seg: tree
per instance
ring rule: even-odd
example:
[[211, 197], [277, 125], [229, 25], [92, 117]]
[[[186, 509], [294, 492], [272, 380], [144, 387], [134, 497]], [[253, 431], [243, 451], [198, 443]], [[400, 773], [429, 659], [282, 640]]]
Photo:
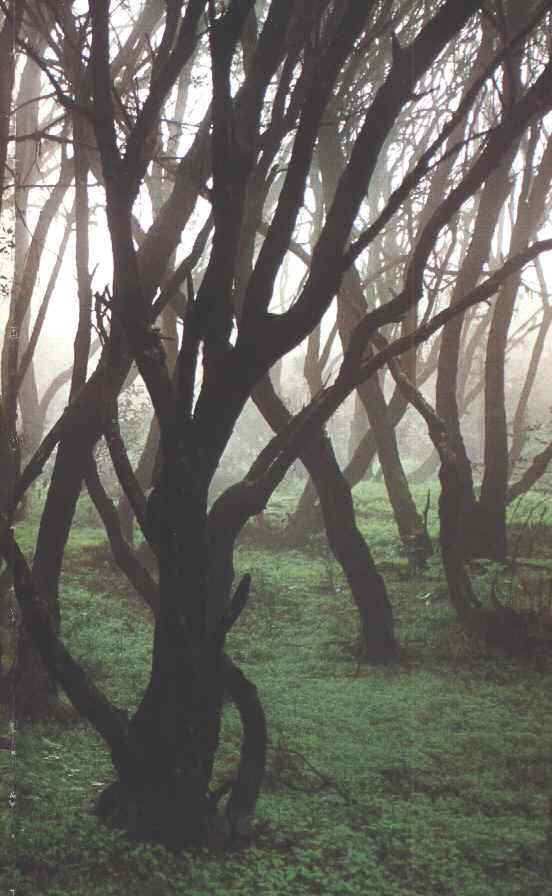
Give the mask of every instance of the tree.
[[[508, 481], [508, 442], [504, 386], [506, 349], [509, 329], [520, 284], [519, 271], [504, 284], [493, 312], [487, 341], [484, 384], [485, 394], [485, 433], [484, 472], [480, 499], [476, 499], [470, 461], [462, 437], [457, 400], [460, 347], [463, 330], [463, 318], [459, 314], [445, 326], [441, 342], [436, 393], [436, 409], [447, 425], [464, 483], [463, 495], [465, 524], [462, 549], [467, 556], [487, 556], [500, 560], [506, 558], [506, 516]], [[515, 201], [509, 251], [520, 251], [534, 236], [542, 222], [545, 202], [550, 183], [549, 152], [545, 150], [535, 172], [535, 153], [543, 146], [539, 138], [541, 120], [539, 116], [524, 140], [521, 132], [489, 177], [480, 196], [472, 234], [454, 289], [453, 302], [475, 286], [492, 254], [491, 245], [512, 190], [511, 170], [520, 148], [525, 160], [520, 196]], [[514, 34], [525, 29], [533, 10], [508, 3], [495, 17], [489, 17], [487, 26], [506, 47]], [[514, 107], [522, 89], [522, 53], [518, 46], [509, 49], [504, 58], [504, 112]]]
[[[439, 71], [439, 54], [456, 39], [479, 29], [478, 1], [407, 4], [414, 17], [405, 41], [371, 27], [392, 4], [279, 0], [256, 8], [252, 1], [169, 3], [157, 30], [139, 45], [145, 74], [135, 85], [135, 56], [119, 69], [108, 0], [90, 0], [89, 16], [72, 18], [72, 6], [52, 7], [57, 29], [70, 47], [78, 34], [87, 77], [76, 85], [46, 60], [42, 62], [61, 108], [92, 123], [100, 160], [113, 262], [112, 288], [97, 297], [97, 324], [104, 340], [99, 363], [71, 400], [23, 472], [13, 492], [12, 511], [57, 444], [58, 471], [52, 479], [41, 523], [41, 555], [53, 557], [48, 574], [31, 572], [6, 519], [2, 523], [0, 546], [11, 567], [24, 620], [48, 668], [82, 715], [92, 723], [110, 748], [116, 779], [99, 799], [99, 814], [133, 835], [177, 846], [205, 837], [213, 827], [217, 798], [210, 790], [224, 691], [237, 703], [244, 725], [241, 761], [225, 812], [226, 829], [237, 833], [254, 809], [264, 770], [265, 722], [257, 692], [224, 651], [225, 638], [247, 600], [250, 578], [245, 575], [233, 594], [233, 544], [246, 519], [260, 512], [294, 459], [325, 442], [320, 429], [348, 395], [396, 355], [420, 344], [457, 312], [494, 294], [504, 279], [552, 244], [542, 241], [509, 258], [500, 269], [456, 303], [379, 349], [378, 329], [401, 320], [423, 299], [427, 262], [449, 222], [484, 183], [525, 130], [552, 105], [552, 63], [548, 60], [500, 121], [473, 150], [473, 157], [422, 227], [403, 269], [400, 292], [366, 312], [351, 330], [338, 375], [266, 445], [243, 480], [230, 487], [209, 507], [209, 487], [245, 403], [264, 382], [271, 367], [315, 329], [340, 289], [345, 273], [406, 200], [500, 61], [499, 55], [453, 114], [445, 109], [434, 140], [412, 160], [378, 219], [350, 238], [379, 159], [405, 104], [419, 101], [414, 88], [421, 79]], [[161, 461], [147, 501], [121, 454], [117, 472], [160, 569], [151, 676], [136, 713], [130, 718], [96, 689], [59, 639], [48, 599], [57, 590], [60, 565], [82, 478], [93, 480], [90, 452], [103, 431], [116, 436], [116, 401], [134, 360], [146, 386], [159, 428]], [[296, 300], [278, 314], [270, 310], [275, 282], [298, 223], [324, 113], [350, 61], [367, 38], [389, 41], [394, 53], [382, 59], [381, 81], [364, 109], [312, 255], [308, 274]], [[177, 79], [198, 53], [208, 53], [211, 76], [210, 107], [174, 173], [174, 186], [138, 247], [133, 210], [152, 160]], [[161, 334], [154, 324], [172, 292], [161, 284], [200, 195], [210, 201], [214, 228], [201, 284], [186, 310], [175, 371], [171, 377]], [[255, 172], [285, 136], [291, 143], [273, 215], [237, 301], [235, 285], [242, 260], [242, 236]], [[392, 632], [382, 589], [375, 595], [384, 635]], [[395, 654], [395, 643], [388, 637], [373, 649], [380, 660]], [[83, 317], [91, 305], [85, 277], [79, 281], [79, 303]], [[184, 278], [195, 262], [193, 249], [178, 265]]]

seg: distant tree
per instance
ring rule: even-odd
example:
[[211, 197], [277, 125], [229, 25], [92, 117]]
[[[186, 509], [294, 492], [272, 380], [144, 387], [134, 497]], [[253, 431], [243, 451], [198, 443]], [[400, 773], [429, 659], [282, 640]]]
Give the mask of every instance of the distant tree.
[[[445, 326], [441, 341], [436, 393], [436, 409], [445, 422], [462, 472], [464, 503], [463, 550], [467, 556], [485, 556], [504, 561], [506, 554], [506, 509], [508, 502], [508, 436], [505, 397], [505, 368], [508, 334], [520, 286], [520, 271], [503, 283], [490, 319], [485, 355], [484, 467], [480, 498], [475, 495], [471, 464], [462, 436], [458, 403], [463, 339], [467, 330], [462, 315], [458, 315]], [[532, 240], [543, 222], [551, 175], [551, 149], [542, 131], [542, 117], [538, 116], [527, 133], [520, 132], [486, 182], [480, 194], [472, 234], [453, 290], [452, 303], [476, 285], [493, 256], [492, 244], [498, 230], [504, 232], [503, 216], [507, 219], [506, 232], [510, 231], [509, 247], [502, 254], [519, 252]], [[507, 47], [515, 34], [525, 30], [536, 5], [531, 4], [523, 8], [514, 3], [507, 3], [488, 18], [486, 28], [500, 44]], [[505, 117], [514, 109], [525, 87], [522, 72], [525, 63], [520, 44], [505, 53], [503, 68], [503, 113]], [[512, 194], [512, 168], [521, 155], [522, 162], [519, 195]], [[532, 471], [542, 473], [545, 466], [541, 457]], [[534, 63], [539, 37], [529, 52]], [[464, 384], [468, 366], [464, 357]]]

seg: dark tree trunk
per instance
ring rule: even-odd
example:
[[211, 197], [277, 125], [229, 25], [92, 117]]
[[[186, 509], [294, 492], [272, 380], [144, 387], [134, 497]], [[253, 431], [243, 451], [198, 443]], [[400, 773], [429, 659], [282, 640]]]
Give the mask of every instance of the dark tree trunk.
[[464, 521], [462, 513], [464, 485], [462, 475], [453, 452], [449, 450], [442, 451], [439, 476], [441, 484], [441, 491], [439, 499], [440, 543], [442, 559], [449, 592], [449, 598], [460, 620], [468, 628], [473, 607], [478, 605], [464, 563], [463, 554], [464, 535], [463, 531]]
[[310, 475], [304, 486], [298, 502], [285, 527], [284, 536], [287, 543], [294, 544], [297, 539], [304, 540], [307, 535], [321, 530], [323, 520], [316, 488]]
[[416, 388], [401, 371], [394, 358], [390, 364], [394, 376], [402, 391], [425, 419], [430, 437], [442, 463], [440, 469], [441, 492], [439, 500], [440, 540], [443, 563], [451, 603], [465, 629], [481, 638], [489, 644], [499, 647], [511, 655], [528, 657], [543, 649], [550, 650], [550, 635], [536, 632], [535, 615], [532, 611], [517, 611], [501, 605], [494, 596], [492, 608], [483, 607], [474, 592], [464, 560], [463, 543], [463, 478], [444, 423]]
[[[444, 326], [442, 334], [436, 390], [436, 411], [445, 422], [458, 466], [458, 473], [463, 484], [462, 495], [462, 517], [464, 521], [462, 548], [468, 556], [479, 556], [485, 552], [486, 533], [479, 517], [473, 482], [471, 463], [466, 450], [460, 427], [460, 418], [457, 400], [457, 384], [463, 317], [460, 313]], [[481, 196], [472, 239], [457, 279], [452, 299], [452, 304], [475, 287], [489, 254], [492, 238], [501, 209], [510, 189], [510, 168], [517, 149], [517, 143], [489, 178]]]
[[[211, 663], [203, 668], [204, 677], [199, 683], [197, 667], [173, 689], [178, 695], [176, 701], [151, 685], [129, 728], [138, 761], [121, 765], [119, 778], [101, 794], [96, 807], [99, 816], [111, 826], [125, 829], [132, 838], [160, 843], [177, 850], [197, 843], [228, 842], [246, 831], [258, 799], [266, 765], [267, 738], [264, 712], [255, 687], [225, 653], [218, 651], [216, 656], [204, 656]], [[241, 756], [236, 778], [216, 791], [210, 789], [214, 758], [218, 742], [221, 713], [225, 692], [235, 704], [241, 717], [243, 729]], [[218, 801], [230, 789], [230, 794], [223, 817], [216, 814]], [[175, 715], [169, 732], [162, 720], [172, 711]], [[156, 703], [161, 698], [165, 712], [156, 711]]]
[[[389, 662], [397, 657], [397, 645], [394, 634], [392, 610], [383, 579], [377, 570], [367, 544], [357, 527], [351, 491], [339, 467], [329, 439], [325, 432], [320, 431], [303, 449], [300, 458], [310, 475], [317, 492], [330, 548], [343, 570], [359, 613], [361, 626], [363, 648], [367, 659], [374, 662]], [[273, 390], [270, 380], [266, 377], [254, 390], [253, 399], [270, 426], [276, 431], [280, 431], [289, 421], [289, 414]]]
[[[136, 468], [135, 475], [139, 485], [145, 492], [152, 486], [156, 467], [159, 462], [158, 452], [159, 448], [159, 426], [155, 414], [151, 420], [146, 441]], [[162, 310], [161, 323], [164, 336], [169, 347], [167, 354], [168, 367], [172, 375], [176, 362], [178, 342], [178, 337], [176, 324], [177, 316], [173, 308], [169, 305]], [[134, 539], [134, 515], [132, 507], [124, 492], [119, 501], [118, 511], [123, 538], [132, 546]], [[169, 279], [168, 275], [164, 278], [164, 283]]]
[[394, 634], [392, 610], [383, 578], [377, 570], [367, 544], [356, 524], [351, 491], [339, 468], [329, 439], [325, 433], [321, 433], [307, 447], [302, 458], [315, 483], [320, 503], [329, 546], [344, 572], [360, 616], [363, 653], [370, 662], [388, 662], [397, 658], [397, 645]]
[[[142, 489], [146, 490], [151, 487], [153, 474], [159, 445], [159, 428], [155, 415], [151, 420], [145, 444], [135, 471], [136, 478]], [[118, 511], [122, 533], [127, 542], [132, 546], [134, 539], [134, 513], [131, 505], [124, 492], [118, 502]]]
[[362, 385], [359, 391], [367, 413], [377, 446], [378, 456], [398, 531], [407, 555], [415, 566], [422, 568], [426, 565], [427, 558], [433, 554], [433, 548], [422, 517], [419, 513], [413, 500], [399, 454], [395, 429], [390, 426], [388, 420], [388, 408], [378, 381], [375, 376]]
[[[433, 551], [423, 520], [415, 506], [402, 465], [397, 443], [395, 429], [391, 422], [390, 417], [378, 376], [376, 375], [359, 385], [358, 392], [372, 430], [387, 490], [400, 537], [411, 563], [422, 568]], [[329, 209], [336, 191], [338, 180], [344, 169], [345, 162], [341, 148], [336, 120], [328, 108], [329, 120], [320, 130], [318, 152], [326, 205]], [[337, 324], [344, 352], [347, 348], [355, 325], [366, 310], [366, 302], [357, 268], [353, 265], [344, 275], [337, 301]], [[406, 361], [415, 375], [416, 349], [407, 353]]]
[[250, 577], [245, 577], [230, 603], [227, 591], [231, 576], [216, 578], [217, 561], [213, 556], [208, 533], [205, 491], [189, 475], [190, 464], [168, 457], [155, 485], [148, 512], [152, 541], [158, 557], [160, 605], [155, 627], [150, 681], [140, 705], [129, 725], [129, 735], [134, 747], [134, 760], [114, 761], [119, 779], [101, 795], [97, 808], [101, 816], [115, 827], [122, 827], [134, 838], [161, 842], [174, 849], [194, 843], [204, 842], [212, 836], [213, 814], [217, 802], [209, 791], [219, 738], [221, 714], [225, 692], [235, 701], [243, 721], [244, 733], [240, 766], [226, 810], [227, 833], [241, 833], [256, 803], [264, 771], [266, 751], [266, 731], [263, 712], [255, 688], [223, 653], [225, 634], [246, 602]]

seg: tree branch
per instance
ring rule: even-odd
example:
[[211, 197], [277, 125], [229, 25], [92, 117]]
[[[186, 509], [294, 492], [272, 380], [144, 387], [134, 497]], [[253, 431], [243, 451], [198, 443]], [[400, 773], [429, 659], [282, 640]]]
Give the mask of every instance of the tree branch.
[[159, 612], [159, 591], [155, 582], [148, 572], [141, 564], [123, 536], [116, 507], [105, 491], [100, 479], [94, 458], [90, 456], [84, 475], [86, 485], [90, 496], [103, 522], [114, 559], [142, 599], [146, 602], [156, 618]]
[[126, 713], [116, 708], [92, 682], [56, 634], [55, 627], [45, 605], [38, 594], [28, 564], [4, 517], [0, 523], [0, 551], [13, 572], [15, 592], [22, 612], [24, 623], [31, 634], [44, 663], [55, 680], [60, 683], [80, 715], [87, 719], [101, 735], [111, 749], [115, 765], [119, 767], [123, 758], [134, 755], [134, 749], [128, 736], [128, 718]]

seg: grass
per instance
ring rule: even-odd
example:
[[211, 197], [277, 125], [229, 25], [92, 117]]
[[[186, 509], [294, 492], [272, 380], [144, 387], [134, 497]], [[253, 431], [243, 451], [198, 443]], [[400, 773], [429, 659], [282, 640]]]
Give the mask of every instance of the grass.
[[[177, 856], [160, 847], [128, 842], [121, 833], [103, 828], [91, 810], [95, 798], [112, 776], [110, 759], [98, 735], [85, 723], [40, 722], [16, 732], [17, 756], [1, 750], [3, 868], [0, 891], [21, 896], [110, 896], [135, 892], [197, 896], [247, 896], [260, 893], [337, 896], [495, 896], [543, 896], [552, 895], [549, 804], [552, 787], [550, 760], [552, 667], [541, 669], [505, 658], [464, 635], [447, 603], [438, 557], [425, 573], [411, 577], [401, 558], [381, 485], [368, 484], [356, 491], [360, 522], [385, 573], [402, 649], [400, 664], [375, 669], [356, 660], [357, 619], [341, 573], [317, 536], [302, 549], [269, 551], [244, 538], [237, 555], [238, 573], [251, 570], [254, 584], [250, 602], [229, 638], [229, 652], [259, 688], [267, 713], [270, 736], [268, 772], [249, 840], [238, 851], [189, 851]], [[132, 711], [147, 680], [151, 646], [151, 617], [111, 565], [100, 530], [80, 528], [73, 531], [64, 571], [62, 616], [64, 638], [101, 687], [122, 706]], [[241, 742], [238, 715], [227, 707], [216, 773], [221, 779], [236, 767]], [[483, 596], [494, 586], [503, 597], [520, 597], [516, 575], [482, 563], [473, 566], [474, 585]], [[532, 557], [541, 577], [552, 537], [549, 521], [541, 521]], [[275, 519], [294, 505], [289, 491], [270, 508]], [[7, 795], [15, 780], [16, 806], [7, 809]]]

